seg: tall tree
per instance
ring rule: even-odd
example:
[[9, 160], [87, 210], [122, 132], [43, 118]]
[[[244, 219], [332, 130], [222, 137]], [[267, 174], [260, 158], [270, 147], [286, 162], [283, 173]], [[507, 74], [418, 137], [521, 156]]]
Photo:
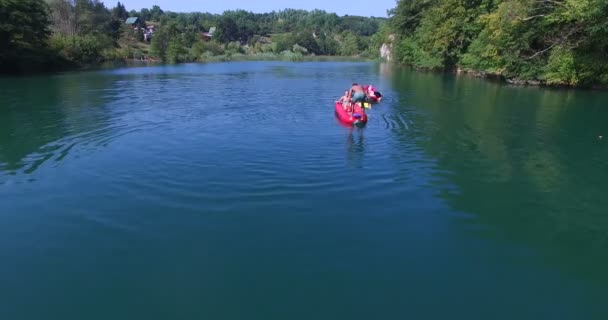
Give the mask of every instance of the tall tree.
[[121, 2], [118, 2], [115, 8], [112, 9], [112, 17], [116, 19], [120, 20], [124, 22], [128, 17], [129, 16], [128, 12], [125, 7]]
[[42, 0], [0, 0], [0, 71], [18, 71], [28, 64], [36, 64], [41, 63], [46, 53], [46, 42], [50, 32], [48, 28], [49, 22], [47, 7], [46, 3]]
[[51, 19], [53, 31], [63, 36], [75, 36], [78, 32], [78, 27], [76, 17], [77, 16], [74, 4], [74, 2], [70, 0], [50, 0], [48, 1], [51, 12]]
[[215, 32], [215, 37], [221, 42], [229, 42], [234, 41], [239, 39], [239, 31], [238, 26], [232, 17], [228, 17], [224, 16], [219, 20], [216, 33]]
[[154, 5], [150, 11], [152, 21], [157, 21], [157, 22], [161, 20], [161, 18], [164, 13], [164, 12], [158, 5]]

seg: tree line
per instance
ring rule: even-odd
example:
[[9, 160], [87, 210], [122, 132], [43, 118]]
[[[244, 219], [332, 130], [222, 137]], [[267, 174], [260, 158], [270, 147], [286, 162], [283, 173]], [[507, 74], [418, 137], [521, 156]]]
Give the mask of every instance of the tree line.
[[390, 14], [389, 32], [395, 33], [394, 58], [399, 62], [425, 69], [458, 69], [500, 76], [514, 81], [554, 85], [583, 86], [608, 85], [608, 2], [603, 0], [400, 0]]
[[[221, 14], [199, 13], [182, 13], [164, 12], [156, 6], [151, 10], [143, 9], [139, 12], [132, 11], [129, 15], [142, 17], [146, 21], [153, 21], [161, 28], [152, 41], [152, 53], [163, 60], [173, 62], [202, 59], [209, 56], [243, 54], [283, 54], [361, 56], [375, 57], [378, 45], [374, 36], [382, 25], [386, 23], [386, 19], [354, 16], [341, 16], [321, 10], [312, 11], [289, 9], [267, 13], [254, 13], [243, 10], [229, 10]], [[216, 30], [211, 41], [200, 41], [200, 33], [216, 26]]]
[[[180, 13], [164, 11], [158, 6], [138, 11], [129, 11], [119, 2], [111, 9], [98, 0], [0, 0], [0, 72], [21, 72], [58, 69], [99, 63], [105, 61], [147, 58], [171, 62], [198, 61], [214, 56], [242, 54], [262, 54], [374, 56], [380, 39], [374, 36], [387, 19], [353, 16], [340, 16], [320, 10], [311, 11], [290, 9], [259, 14], [241, 10], [226, 11], [222, 14], [200, 13]], [[124, 23], [128, 17], [139, 17], [138, 27], [156, 26], [150, 43], [145, 41], [141, 29]], [[201, 35], [212, 27], [217, 27], [212, 39], [204, 39]]]

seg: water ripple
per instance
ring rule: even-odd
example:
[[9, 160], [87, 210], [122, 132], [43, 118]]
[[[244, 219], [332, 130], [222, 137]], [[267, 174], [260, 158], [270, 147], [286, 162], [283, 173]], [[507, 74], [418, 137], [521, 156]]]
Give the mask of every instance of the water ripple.
[[[358, 292], [363, 278], [363, 292], [397, 292], [404, 287], [445, 293], [446, 281], [472, 290], [455, 290], [440, 297], [445, 302], [460, 294], [456, 309], [465, 301], [484, 301], [484, 293], [495, 289], [506, 294], [498, 310], [536, 300], [529, 312], [537, 314], [563, 314], [561, 307], [577, 299], [604, 308], [605, 294], [593, 294], [594, 288], [608, 289], [605, 269], [608, 222], [606, 213], [607, 163], [606, 124], [605, 100], [586, 93], [579, 98], [560, 93], [496, 88], [476, 82], [458, 81], [446, 76], [378, 69], [374, 64], [264, 62], [172, 65], [15, 79], [13, 84], [0, 79], [0, 204], [0, 251], [8, 258], [0, 274], [14, 281], [15, 301], [44, 301], [62, 314], [73, 314], [73, 305], [91, 305], [89, 300], [78, 300], [88, 288], [103, 288], [99, 301], [116, 301], [138, 295], [151, 279], [160, 279], [159, 292], [185, 292], [169, 303], [167, 310], [180, 309], [186, 301], [236, 301], [248, 288], [281, 289], [290, 282], [312, 297], [318, 288], [339, 288], [328, 294], [343, 297], [343, 292]], [[354, 80], [375, 83], [386, 97], [370, 110], [370, 122], [363, 128], [340, 127], [333, 113], [334, 102]], [[148, 296], [150, 303], [166, 304], [165, 295]], [[46, 288], [65, 288], [55, 301]], [[569, 309], [579, 315], [588, 309], [582, 304]], [[522, 284], [533, 293], [521, 296]], [[491, 314], [495, 305], [480, 312]], [[435, 298], [420, 305], [435, 305]]]

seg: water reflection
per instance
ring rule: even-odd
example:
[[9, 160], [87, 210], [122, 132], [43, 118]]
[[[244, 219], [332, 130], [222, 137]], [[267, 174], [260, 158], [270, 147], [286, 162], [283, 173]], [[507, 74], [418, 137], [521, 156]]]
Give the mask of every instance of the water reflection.
[[[195, 64], [117, 69], [49, 76], [0, 79], [0, 100], [4, 102], [0, 109], [0, 172], [16, 174], [21, 173], [30, 174], [35, 172], [42, 166], [53, 162], [60, 163], [70, 155], [83, 150], [89, 151], [102, 148], [119, 137], [165, 126], [175, 128], [191, 123], [254, 123], [274, 118], [299, 117], [298, 113], [286, 113], [273, 108], [294, 107], [294, 101], [310, 101], [308, 108], [318, 108], [329, 95], [325, 92], [341, 92], [334, 90], [336, 83], [334, 75], [359, 78], [373, 69], [372, 65], [359, 63], [338, 64], [298, 63], [298, 77], [294, 77], [293, 64], [282, 62], [266, 63]], [[315, 112], [311, 117], [326, 117], [320, 112]], [[272, 84], [264, 87], [271, 78]], [[310, 97], [316, 97], [313, 102]]]
[[347, 164], [349, 168], [356, 169], [361, 169], [363, 168], [365, 148], [364, 137], [364, 128], [356, 126], [346, 128], [347, 133], [346, 136]]
[[[503, 236], [518, 244], [536, 249], [550, 262], [585, 277], [608, 284], [608, 276], [603, 269], [608, 263], [608, 199], [603, 194], [608, 188], [608, 146], [596, 137], [600, 134], [608, 131], [608, 110], [605, 106], [608, 96], [605, 92], [564, 91], [506, 86], [472, 78], [402, 71], [393, 73], [392, 82], [397, 94], [409, 98], [395, 106], [395, 113], [408, 114], [414, 117], [413, 131], [418, 138], [417, 143], [429, 155], [437, 159], [438, 171], [451, 173], [438, 176], [446, 184], [455, 184], [460, 192], [441, 194], [455, 210], [476, 214], [476, 221], [500, 229]], [[397, 140], [404, 136], [404, 132], [394, 131]]]
[[95, 77], [63, 76], [59, 75], [51, 77], [39, 77], [8, 79], [2, 79], [0, 98], [4, 103], [0, 110], [0, 170], [15, 172], [31, 173], [50, 159], [61, 161], [74, 146], [74, 137], [98, 130], [106, 126], [109, 121], [109, 112], [104, 108], [113, 97], [105, 91], [111, 80], [104, 77]]
[[[372, 64], [297, 64], [298, 77], [293, 78], [271, 71], [287, 63], [185, 65], [116, 70], [47, 78], [56, 84], [38, 100], [20, 88], [10, 88], [9, 105], [0, 107], [0, 155], [18, 171], [16, 179], [37, 179], [36, 184], [2, 183], [8, 172], [0, 168], [0, 256], [11, 262], [0, 266], [0, 275], [11, 288], [9, 314], [31, 310], [29, 318], [40, 319], [46, 310], [31, 305], [54, 305], [53, 315], [86, 314], [92, 305], [115, 305], [150, 288], [146, 301], [188, 314], [220, 314], [236, 300], [248, 301], [252, 308], [283, 296], [285, 285], [302, 289], [278, 305], [285, 310], [298, 310], [303, 297], [313, 297], [313, 303], [332, 314], [359, 302], [356, 315], [384, 313], [387, 318], [405, 318], [433, 312], [431, 318], [447, 318], [446, 311], [494, 319], [498, 311], [506, 318], [592, 318], [588, 306], [602, 309], [604, 292], [592, 292], [595, 285], [606, 291], [606, 199], [606, 144], [595, 136], [608, 124], [602, 103], [607, 97], [503, 87], [478, 80], [394, 70], [390, 85]], [[333, 123], [333, 101], [351, 77], [377, 83], [388, 98], [371, 111], [367, 127], [345, 129]], [[89, 288], [110, 288], [92, 298], [81, 294]], [[169, 302], [162, 293], [178, 290], [184, 294]], [[17, 83], [30, 91], [47, 84]], [[338, 299], [318, 298], [319, 287]], [[60, 296], [48, 289], [62, 287]], [[185, 307], [184, 298], [194, 303]]]

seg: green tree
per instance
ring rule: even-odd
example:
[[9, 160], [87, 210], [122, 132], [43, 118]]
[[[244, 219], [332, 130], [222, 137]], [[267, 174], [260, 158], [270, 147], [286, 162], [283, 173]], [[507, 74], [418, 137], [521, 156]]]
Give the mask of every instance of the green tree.
[[128, 17], [128, 13], [124, 5], [119, 2], [118, 2], [116, 7], [112, 9], [112, 16], [113, 18], [124, 22]]
[[152, 39], [151, 44], [151, 49], [150, 47], [151, 54], [157, 57], [163, 61], [167, 61], [167, 50], [169, 46], [170, 41], [172, 37], [171, 30], [170, 26], [165, 27], [161, 26], [158, 31], [156, 31]]
[[482, 29], [478, 35], [472, 42], [467, 52], [462, 55], [460, 64], [466, 68], [507, 76], [514, 76], [535, 77], [534, 64], [538, 63], [539, 56], [533, 57], [531, 53], [529, 57], [524, 58], [524, 54], [535, 51], [532, 46], [538, 40], [537, 35], [533, 30], [543, 28], [539, 20], [532, 19], [525, 21], [514, 17], [528, 17], [532, 10], [529, 4], [522, 2], [511, 1], [502, 3], [495, 11], [480, 16], [479, 19]]
[[291, 50], [296, 42], [296, 40], [294, 36], [290, 33], [285, 33], [287, 34], [282, 34], [276, 35], [272, 37], [273, 47], [273, 51], [276, 53], [280, 53], [287, 50]]
[[338, 52], [339, 43], [330, 35], [331, 36], [328, 36], [324, 33], [320, 33], [317, 39], [318, 44], [319, 48], [320, 54], [327, 55], [336, 55]]
[[389, 14], [391, 17], [391, 27], [402, 36], [411, 36], [420, 24], [420, 22], [426, 10], [439, 2], [438, 0], [411, 0], [407, 1], [398, 1], [396, 8], [389, 10]]
[[41, 0], [0, 0], [0, 69], [4, 72], [12, 72], [26, 70], [32, 68], [40, 68], [46, 61], [49, 54], [46, 42], [49, 36], [50, 32], [48, 28], [50, 22], [46, 3]]
[[139, 14], [140, 19], [141, 19], [144, 21], [148, 21], [152, 20], [152, 14], [150, 10], [146, 8], [142, 8]]
[[182, 62], [187, 60], [187, 52], [180, 37], [173, 37], [169, 42], [167, 47], [166, 54], [166, 61], [170, 63], [177, 63]]
[[164, 12], [158, 5], [154, 5], [150, 11], [150, 16], [151, 20], [159, 22], [164, 14]]
[[218, 41], [226, 43], [237, 40], [239, 39], [238, 28], [236, 23], [233, 18], [229, 17], [222, 17], [219, 21], [214, 37], [218, 39]]
[[361, 50], [359, 41], [359, 37], [358, 37], [354, 34], [350, 32], [345, 32], [343, 36], [342, 42], [339, 51], [340, 54], [346, 56], [352, 56], [357, 55], [359, 54]]
[[302, 47], [306, 48], [308, 53], [320, 54], [321, 51], [319, 45], [317, 41], [313, 35], [313, 31], [308, 30], [308, 31], [301, 32], [295, 35], [295, 43]]
[[608, 84], [608, 32], [608, 2], [601, 0], [557, 0], [549, 1], [527, 0], [411, 0], [398, 2], [396, 8], [390, 11], [390, 31], [397, 35], [396, 57], [399, 61], [419, 67], [437, 69], [458, 67], [523, 80], [534, 80], [557, 85], [587, 86], [595, 84]]
[[[108, 8], [99, 0], [0, 0], [0, 42], [0, 62], [5, 69], [18, 69], [24, 66], [34, 69], [70, 62], [75, 65], [100, 62], [105, 59], [123, 59], [127, 57], [141, 57], [146, 49], [142, 42], [143, 34], [124, 24], [127, 17], [138, 16], [143, 26], [148, 21], [154, 21], [157, 28], [152, 38], [150, 53], [164, 61], [179, 62], [216, 54], [242, 52], [249, 54], [272, 51], [276, 53], [291, 52], [290, 57], [300, 58], [302, 53], [311, 54], [360, 54], [369, 47], [369, 36], [376, 32], [384, 19], [349, 16], [340, 17], [322, 10], [311, 11], [291, 9], [259, 14], [241, 10], [227, 11], [221, 14], [165, 12], [158, 6], [138, 11], [132, 10], [128, 11], [122, 1], [112, 8]], [[202, 42], [201, 33], [217, 26], [212, 42]], [[347, 31], [338, 43], [337, 39], [344, 31]], [[241, 43], [248, 43], [249, 47], [243, 48]], [[602, 33], [597, 31], [597, 39], [601, 38]]]

